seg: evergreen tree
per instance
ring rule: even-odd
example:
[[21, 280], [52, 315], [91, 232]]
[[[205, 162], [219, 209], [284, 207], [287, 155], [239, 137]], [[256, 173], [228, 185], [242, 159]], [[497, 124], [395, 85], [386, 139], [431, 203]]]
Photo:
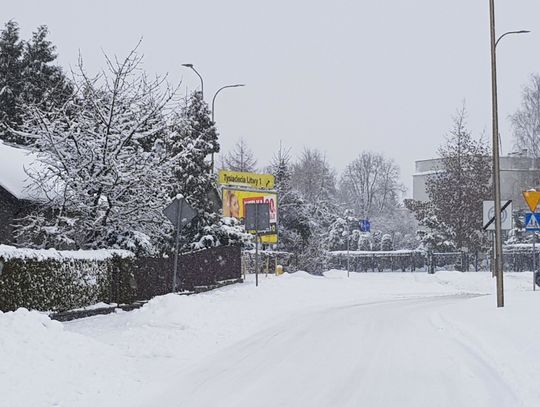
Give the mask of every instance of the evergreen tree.
[[211, 155], [219, 152], [218, 135], [214, 122], [212, 122], [208, 105], [204, 100], [202, 92], [197, 91], [190, 95], [173, 126], [174, 131], [169, 137], [168, 142], [172, 157], [172, 168], [174, 176], [173, 195], [182, 194], [197, 212], [197, 216], [182, 232], [181, 238], [184, 250], [199, 249], [221, 245], [249, 245], [251, 241], [251, 236], [246, 234], [239, 222], [233, 219], [225, 219], [216, 211], [215, 204], [210, 197], [216, 188], [214, 176], [211, 171], [212, 163], [207, 159]]
[[22, 65], [21, 58], [24, 44], [19, 39], [19, 25], [13, 21], [10, 21], [5, 24], [4, 30], [0, 31], [0, 139], [10, 140], [6, 127], [17, 127], [21, 122], [21, 108], [18, 102], [22, 89]]
[[388, 234], [384, 234], [382, 237], [381, 244], [381, 250], [384, 251], [392, 251], [393, 249], [393, 241], [392, 236]]
[[60, 67], [52, 65], [56, 58], [55, 48], [47, 38], [48, 30], [46, 26], [41, 26], [34, 32], [31, 41], [25, 42], [19, 39], [19, 27], [15, 22], [9, 21], [0, 33], [0, 139], [22, 144], [30, 144], [33, 140], [19, 132], [21, 124], [24, 120], [23, 114], [35, 105], [45, 116], [56, 108], [61, 108], [64, 103], [68, 101], [74, 91], [72, 83], [66, 77]]
[[313, 233], [308, 206], [297, 191], [293, 190], [291, 184], [291, 162], [290, 151], [284, 148], [280, 144], [280, 148], [273, 158], [270, 167], [270, 171], [274, 175], [279, 204], [278, 233], [278, 249], [291, 252], [299, 252], [306, 246]]
[[491, 169], [489, 151], [485, 144], [472, 138], [470, 133], [467, 129], [465, 121], [466, 113], [463, 108], [454, 119], [454, 126], [446, 142], [439, 150], [442, 164], [440, 169], [427, 180], [426, 187], [430, 203], [424, 206], [412, 206], [421, 225], [427, 227], [438, 234], [437, 240], [448, 247], [449, 241], [458, 250], [467, 249], [471, 252], [481, 250], [486, 244], [486, 237], [482, 229], [482, 201], [492, 199], [490, 179]]
[[22, 67], [23, 87], [21, 97], [21, 102], [23, 105], [38, 104], [43, 111], [48, 111], [51, 107], [60, 106], [69, 98], [73, 91], [73, 87], [70, 81], [68, 81], [60, 67], [51, 64], [56, 60], [55, 47], [47, 38], [48, 32], [48, 28], [42, 24], [32, 35], [32, 39], [24, 44], [24, 49], [22, 59]]

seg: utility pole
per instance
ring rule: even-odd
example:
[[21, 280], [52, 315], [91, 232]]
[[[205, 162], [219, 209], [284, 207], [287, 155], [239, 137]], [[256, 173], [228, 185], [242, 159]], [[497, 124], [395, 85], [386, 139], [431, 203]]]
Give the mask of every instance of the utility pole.
[[490, 28], [491, 50], [491, 66], [492, 88], [492, 140], [493, 162], [493, 180], [495, 216], [495, 247], [494, 262], [496, 276], [497, 292], [497, 307], [504, 307], [503, 261], [501, 215], [501, 200], [500, 177], [499, 137], [498, 122], [497, 78], [496, 63], [496, 41], [495, 18], [495, 11], [494, 0], [489, 0], [490, 10]]
[[531, 32], [529, 30], [523, 30], [506, 32], [498, 38], [496, 37], [495, 18], [495, 7], [494, 0], [489, 0], [490, 18], [491, 61], [492, 93], [492, 134], [493, 168], [493, 181], [495, 217], [494, 265], [494, 271], [496, 276], [497, 292], [497, 307], [504, 307], [503, 261], [502, 236], [501, 207], [500, 165], [499, 149], [500, 139], [498, 124], [498, 108], [497, 85], [496, 54], [496, 48], [500, 40], [507, 35], [512, 34], [522, 34]]

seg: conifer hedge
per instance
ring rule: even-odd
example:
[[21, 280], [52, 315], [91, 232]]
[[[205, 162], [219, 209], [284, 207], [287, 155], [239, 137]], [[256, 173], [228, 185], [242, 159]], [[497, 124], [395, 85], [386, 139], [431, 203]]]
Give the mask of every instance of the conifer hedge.
[[100, 252], [98, 257], [93, 251], [65, 252], [38, 250], [18, 249], [0, 245], [0, 310], [4, 312], [14, 310], [20, 307], [42, 311], [61, 311], [88, 306], [100, 302], [127, 303], [133, 301], [135, 295], [132, 282], [131, 266], [134, 258], [128, 253], [119, 251]]

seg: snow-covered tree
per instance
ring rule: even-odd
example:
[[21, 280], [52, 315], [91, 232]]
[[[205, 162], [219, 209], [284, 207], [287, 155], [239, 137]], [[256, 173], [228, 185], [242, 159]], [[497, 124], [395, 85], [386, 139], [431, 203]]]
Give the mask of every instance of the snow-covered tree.
[[442, 165], [440, 169], [427, 180], [426, 185], [429, 201], [426, 205], [409, 205], [416, 215], [421, 225], [427, 228], [426, 232], [430, 239], [434, 238], [438, 245], [442, 244], [448, 247], [450, 242], [458, 250], [467, 249], [472, 252], [480, 250], [486, 245], [486, 237], [482, 229], [482, 201], [491, 199], [491, 168], [488, 147], [479, 140], [474, 140], [466, 127], [466, 113], [463, 107], [454, 119], [454, 125], [445, 144], [439, 149]]
[[241, 137], [240, 140], [234, 145], [233, 149], [223, 156], [221, 160], [221, 168], [230, 171], [251, 172], [256, 172], [257, 161], [252, 151], [249, 147], [246, 141]]
[[522, 95], [522, 102], [521, 106], [511, 118], [512, 122], [515, 147], [521, 150], [527, 150], [527, 154], [535, 158], [540, 158], [540, 74], [533, 74], [528, 85], [523, 88]]
[[276, 190], [278, 194], [279, 208], [278, 247], [282, 250], [293, 252], [300, 251], [304, 248], [311, 237], [313, 232], [312, 228], [313, 226], [310, 216], [310, 209], [308, 205], [298, 192], [293, 189], [291, 183], [291, 158], [289, 150], [280, 145], [279, 149], [273, 158], [269, 169], [275, 178]]
[[356, 214], [364, 219], [371, 219], [377, 216], [391, 212], [398, 207], [399, 197], [403, 189], [399, 181], [399, 169], [393, 160], [385, 158], [383, 155], [377, 153], [363, 152], [352, 162], [347, 166], [341, 177], [339, 187], [341, 199], [347, 207], [353, 209]]
[[301, 154], [297, 161], [292, 167], [291, 181], [292, 187], [298, 191], [304, 198], [309, 203], [318, 205], [322, 203], [335, 202], [336, 194], [336, 189], [335, 172], [328, 163], [324, 154], [315, 149], [306, 148]]
[[67, 79], [60, 67], [52, 64], [56, 60], [55, 48], [47, 38], [48, 30], [46, 26], [41, 26], [34, 32], [31, 40], [26, 42], [19, 39], [19, 28], [15, 22], [9, 21], [0, 33], [0, 138], [22, 144], [28, 144], [33, 141], [26, 137], [22, 137], [10, 129], [18, 130], [23, 120], [23, 113], [36, 104], [45, 115], [52, 107], [61, 107], [73, 93], [73, 88], [71, 81]]
[[358, 243], [358, 250], [363, 251], [371, 251], [371, 243], [370, 239], [369, 234], [365, 233], [362, 233], [359, 238]]
[[22, 70], [23, 86], [20, 103], [24, 105], [34, 104], [38, 104], [43, 111], [48, 111], [51, 107], [60, 106], [67, 101], [73, 91], [73, 85], [66, 77], [62, 69], [59, 66], [51, 64], [56, 60], [55, 46], [47, 39], [48, 34], [48, 30], [47, 26], [42, 25], [34, 32], [30, 41], [24, 43], [24, 49], [22, 57]]
[[34, 181], [34, 192], [44, 200], [42, 211], [22, 219], [17, 229], [19, 241], [26, 244], [35, 243], [42, 247], [75, 247], [79, 248], [118, 247], [150, 250], [153, 243], [165, 238], [171, 229], [161, 212], [171, 194], [170, 161], [165, 142], [157, 139], [150, 149], [143, 148], [142, 143], [168, 127], [163, 115], [174, 94], [167, 88], [163, 90], [163, 80], [159, 78], [150, 81], [140, 72], [141, 58], [134, 49], [124, 60], [107, 60], [107, 70], [95, 77], [89, 77], [80, 61], [78, 74], [79, 82], [73, 97], [62, 106], [43, 112], [37, 105], [28, 110], [23, 132], [17, 132], [21, 136], [29, 136], [35, 140], [34, 148], [39, 151], [41, 165], [28, 170]]
[[207, 158], [213, 154], [219, 152], [218, 135], [216, 128], [210, 117], [210, 111], [207, 104], [204, 100], [202, 93], [197, 91], [188, 98], [173, 126], [174, 131], [168, 138], [168, 148], [172, 154], [172, 167], [174, 175], [173, 195], [179, 193], [184, 196], [197, 212], [197, 217], [182, 231], [182, 239], [184, 250], [198, 249], [223, 245], [237, 244], [244, 245], [252, 239], [235, 220], [223, 220], [220, 214], [215, 210], [214, 205], [210, 197], [216, 186], [214, 176], [211, 170], [212, 163]]
[[393, 250], [393, 240], [391, 235], [389, 234], [385, 234], [382, 236], [381, 243], [381, 250], [384, 251], [389, 251]]
[[6, 130], [6, 126], [11, 126], [15, 127], [19, 125], [21, 121], [21, 108], [18, 103], [18, 99], [22, 89], [22, 63], [21, 59], [23, 50], [23, 44], [19, 38], [19, 26], [14, 21], [10, 21], [5, 24], [4, 30], [0, 31], [0, 138], [4, 139], [8, 138]]

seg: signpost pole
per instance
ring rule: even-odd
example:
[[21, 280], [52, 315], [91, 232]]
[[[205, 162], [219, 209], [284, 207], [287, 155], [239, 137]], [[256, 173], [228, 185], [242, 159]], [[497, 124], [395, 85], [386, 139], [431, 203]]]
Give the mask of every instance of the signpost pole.
[[537, 290], [536, 289], [536, 265], [535, 252], [536, 254], [535, 246], [536, 236], [536, 232], [533, 232], [533, 240], [532, 244], [533, 256], [533, 291]]
[[255, 260], [255, 271], [256, 283], [256, 287], [258, 287], [258, 283], [259, 255], [258, 251], [259, 243], [259, 234], [258, 209], [258, 205], [255, 205], [255, 231], [256, 229], [255, 238], [256, 247]]
[[174, 271], [173, 278], [173, 282], [172, 293], [176, 292], [177, 284], [178, 263], [179, 259], [179, 239], [181, 228], [181, 224], [183, 204], [182, 200], [178, 200], [177, 216], [176, 223], [176, 231], [175, 254]]
[[349, 279], [350, 275], [350, 227], [347, 221], [347, 276]]

